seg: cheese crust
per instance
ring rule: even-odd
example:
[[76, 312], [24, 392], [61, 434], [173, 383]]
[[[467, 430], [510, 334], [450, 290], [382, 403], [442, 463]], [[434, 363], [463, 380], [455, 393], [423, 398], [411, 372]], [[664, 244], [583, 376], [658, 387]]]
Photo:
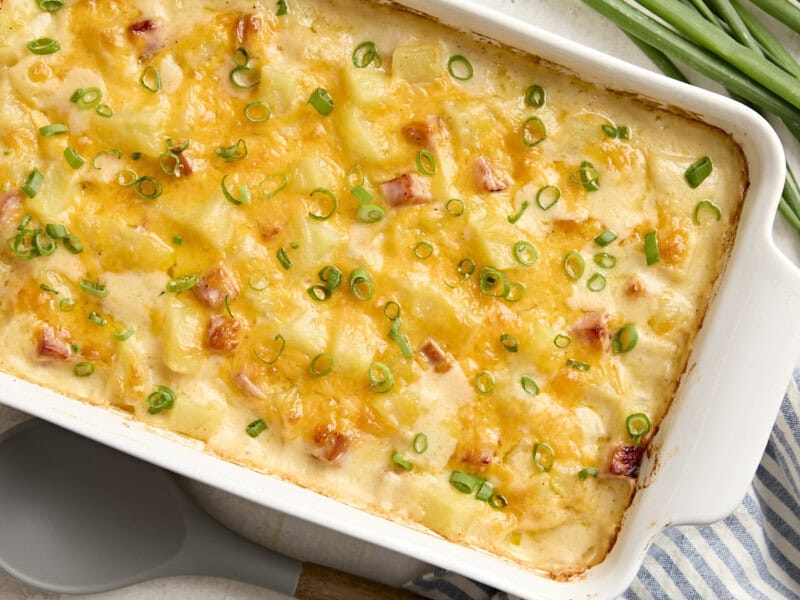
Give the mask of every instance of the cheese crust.
[[[272, 2], [197, 0], [69, 1], [52, 13], [29, 0], [5, 0], [0, 6], [0, 231], [9, 242], [0, 255], [0, 364], [4, 371], [195, 440], [210, 452], [384, 516], [487, 551], [560, 578], [600, 563], [615, 541], [645, 448], [668, 409], [734, 235], [747, 181], [744, 155], [729, 136], [687, 116], [591, 85], [534, 58], [474, 38], [394, 7], [360, 0], [287, 0], [285, 14]], [[43, 38], [57, 41], [58, 51], [34, 54], [27, 43]], [[686, 171], [703, 172], [705, 156], [712, 168], [699, 183]]]

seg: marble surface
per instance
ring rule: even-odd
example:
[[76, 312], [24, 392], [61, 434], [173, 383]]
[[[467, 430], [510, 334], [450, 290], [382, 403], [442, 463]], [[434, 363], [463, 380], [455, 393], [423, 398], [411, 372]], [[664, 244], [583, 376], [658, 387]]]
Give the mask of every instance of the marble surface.
[[[184, 480], [184, 487], [202, 506], [226, 525], [260, 543], [299, 559], [322, 564], [397, 585], [431, 568], [420, 562], [318, 527], [251, 503], [192, 481]], [[649, 69], [653, 66], [622, 33], [577, 0], [484, 0], [477, 3], [497, 9], [546, 29]], [[45, 600], [90, 598], [94, 600], [256, 600], [282, 600], [284, 596], [238, 582], [204, 577], [178, 577], [146, 582], [123, 589], [90, 596], [64, 596], [37, 591], [0, 572], [0, 597], [4, 600]], [[778, 220], [775, 227], [775, 238], [779, 245], [796, 262], [800, 262], [800, 244], [786, 224]], [[0, 432], [28, 417], [22, 413], [0, 406]], [[776, 32], [795, 50], [800, 50], [798, 38], [791, 39], [776, 27]], [[796, 144], [783, 136], [792, 157], [800, 156]], [[694, 82], [716, 88], [700, 78], [694, 78]]]

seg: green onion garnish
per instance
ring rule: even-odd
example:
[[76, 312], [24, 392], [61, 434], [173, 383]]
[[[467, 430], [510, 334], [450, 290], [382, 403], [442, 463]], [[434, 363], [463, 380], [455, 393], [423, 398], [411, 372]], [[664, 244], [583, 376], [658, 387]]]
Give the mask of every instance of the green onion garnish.
[[704, 156], [689, 166], [685, 172], [685, 178], [689, 186], [694, 189], [698, 187], [711, 173], [713, 169], [712, 161], [708, 156]]
[[60, 50], [61, 47], [58, 41], [48, 38], [40, 38], [27, 43], [26, 46], [31, 53], [38, 55], [47, 55], [52, 54]]
[[169, 281], [166, 286], [166, 291], [172, 293], [177, 293], [191, 289], [195, 287], [199, 280], [198, 276], [194, 274], [188, 274]]
[[399, 319], [401, 312], [401, 308], [398, 303], [393, 301], [388, 301], [384, 306], [384, 315], [388, 320], [393, 321]]
[[515, 337], [509, 334], [502, 334], [500, 337], [500, 343], [502, 347], [506, 352], [513, 353], [517, 353], [519, 349], [519, 340]]
[[367, 41], [358, 45], [355, 49], [352, 55], [352, 59], [353, 65], [357, 68], [365, 68], [375, 61], [376, 68], [381, 66], [381, 60], [375, 43], [371, 41]]
[[553, 449], [548, 444], [539, 442], [534, 444], [532, 451], [533, 461], [536, 468], [543, 472], [547, 472], [552, 469], [555, 459]]
[[494, 509], [500, 510], [506, 508], [508, 505], [508, 501], [504, 495], [498, 493], [494, 493], [488, 500], [488, 504]]
[[278, 342], [278, 349], [275, 354], [274, 358], [270, 359], [266, 359], [254, 349], [254, 354], [257, 359], [261, 362], [268, 365], [274, 364], [278, 360], [282, 354], [286, 346], [285, 338], [282, 335], [278, 334], [273, 339]]
[[105, 118], [109, 118], [113, 116], [113, 111], [109, 105], [105, 104], [98, 104], [95, 109], [96, 114], [101, 117]]
[[288, 14], [288, 5], [286, 0], [278, 0], [276, 4], [277, 4], [277, 9], [276, 16], [283, 16]]
[[649, 418], [643, 413], [630, 414], [626, 419], [626, 429], [628, 434], [633, 440], [637, 446], [640, 444], [642, 437], [646, 435], [651, 429], [651, 424]]
[[70, 132], [67, 126], [62, 124], [49, 124], [39, 128], [40, 135], [47, 137], [66, 133]]
[[474, 70], [470, 61], [462, 55], [453, 55], [448, 61], [448, 71], [453, 78], [460, 81], [465, 81], [473, 78]]
[[245, 119], [251, 122], [263, 122], [268, 120], [271, 116], [271, 110], [268, 104], [263, 101], [253, 101], [246, 104], [243, 111]]
[[107, 324], [107, 320], [97, 313], [93, 311], [88, 315], [88, 319], [94, 323], [99, 326], [104, 326]]
[[587, 281], [587, 287], [590, 291], [594, 292], [598, 292], [603, 290], [606, 286], [606, 278], [602, 274], [598, 273], [594, 273]]
[[222, 179], [221, 183], [221, 187], [224, 197], [231, 203], [235, 205], [249, 205], [251, 202], [251, 198], [248, 185], [242, 183], [239, 187], [239, 197], [237, 198], [229, 192], [226, 184], [226, 180], [229, 174], [225, 174]]
[[75, 307], [75, 301], [70, 298], [62, 298], [59, 303], [59, 309], [63, 312], [68, 312], [72, 311]]
[[427, 150], [421, 150], [417, 153], [416, 160], [417, 168], [420, 174], [427, 176], [433, 176], [437, 171], [437, 167], [436, 160], [433, 154]]
[[607, 269], [611, 269], [616, 265], [617, 261], [615, 257], [605, 252], [601, 252], [594, 255], [593, 259], [596, 265], [603, 268]]
[[581, 481], [585, 480], [589, 477], [597, 477], [599, 470], [595, 467], [589, 467], [582, 469], [578, 472], [578, 476]]
[[182, 236], [177, 235], [173, 235], [172, 241], [174, 245], [178, 246], [182, 245], [183, 241], [183, 240]]
[[522, 388], [524, 392], [530, 395], [535, 396], [540, 392], [539, 388], [534, 379], [528, 376], [522, 376], [520, 382]]
[[466, 494], [472, 494], [485, 480], [481, 477], [460, 471], [454, 470], [451, 474], [449, 481], [454, 488], [460, 492]]
[[257, 419], [250, 423], [244, 428], [248, 436], [252, 438], [256, 438], [267, 429], [267, 425], [263, 419]]
[[223, 146], [215, 149], [215, 153], [217, 157], [222, 158], [227, 162], [234, 162], [246, 158], [248, 154], [247, 146], [245, 140], [240, 138], [236, 143], [230, 146]]
[[613, 351], [618, 354], [621, 353], [627, 353], [634, 349], [638, 341], [638, 330], [635, 325], [631, 323], [627, 323], [617, 331], [613, 339], [612, 344]]
[[74, 368], [74, 375], [78, 377], [88, 377], [94, 372], [95, 368], [94, 363], [83, 361], [76, 364]]
[[556, 204], [557, 204], [561, 196], [561, 192], [559, 188], [553, 185], [548, 185], [539, 189], [536, 196], [536, 202], [540, 209], [545, 211], [551, 208]]
[[310, 374], [315, 377], [321, 377], [327, 375], [332, 371], [334, 362], [333, 357], [327, 353], [323, 353], [315, 356], [310, 363], [309, 370]]
[[231, 309], [229, 301], [229, 295], [226, 294], [224, 297], [224, 301], [223, 302], [225, 310], [230, 318], [234, 320], [234, 316]]
[[494, 376], [491, 372], [487, 371], [480, 371], [476, 376], [475, 382], [476, 388], [480, 393], [488, 393], [492, 391], [495, 387], [495, 380]]
[[381, 362], [373, 361], [368, 370], [368, 378], [371, 389], [376, 393], [387, 393], [393, 388], [394, 384], [393, 376], [388, 366]]
[[594, 238], [596, 244], [601, 247], [606, 247], [619, 237], [613, 232], [609, 230], [604, 230], [601, 234]]
[[24, 193], [30, 198], [34, 198], [40, 190], [43, 182], [43, 174], [35, 167], [28, 175], [25, 181], [21, 188]]
[[710, 200], [704, 200], [697, 203], [694, 212], [694, 222], [698, 225], [702, 224], [700, 218], [703, 213], [712, 215], [716, 221], [721, 221], [722, 212], [719, 206]]
[[248, 285], [252, 290], [257, 291], [263, 291], [268, 287], [269, 283], [269, 279], [267, 273], [263, 271], [254, 271], [248, 278]]
[[395, 451], [393, 451], [391, 459], [394, 464], [403, 470], [408, 471], [413, 470], [413, 463], [412, 463], [406, 459], [400, 454]]
[[83, 247], [81, 243], [76, 236], [71, 235], [66, 238], [64, 238], [63, 243], [66, 249], [73, 254], [78, 254], [83, 251]]
[[144, 199], [151, 200], [161, 196], [163, 189], [161, 183], [151, 176], [142, 176], [133, 182], [133, 188], [137, 195]]
[[531, 117], [523, 123], [521, 130], [521, 138], [523, 145], [529, 148], [536, 146], [546, 139], [547, 135], [545, 126], [542, 120], [538, 117]]
[[105, 298], [108, 294], [106, 286], [98, 282], [95, 282], [84, 279], [79, 279], [79, 286], [82, 291], [88, 294], [101, 298]]
[[49, 12], [55, 12], [59, 10], [63, 7], [64, 0], [37, 0], [37, 4], [40, 9]]
[[351, 188], [361, 186], [365, 183], [365, 176], [363, 168], [360, 164], [355, 164], [349, 168], [346, 174], [346, 178], [348, 183]]
[[413, 252], [416, 258], [423, 260], [428, 258], [433, 255], [434, 251], [434, 245], [426, 241], [421, 241], [414, 247]]
[[524, 200], [521, 204], [517, 212], [513, 215], [509, 215], [507, 218], [509, 223], [513, 224], [517, 223], [529, 206], [530, 204], [528, 200]]
[[566, 360], [566, 366], [574, 370], [581, 371], [587, 371], [590, 369], [590, 365], [587, 363], [585, 363], [571, 359]]
[[616, 126], [609, 124], [603, 124], [601, 127], [608, 137], [614, 139], [619, 138], [617, 139], [625, 140], [629, 139], [630, 135], [629, 127], [625, 126]]
[[330, 265], [323, 268], [318, 274], [319, 279], [325, 283], [325, 287], [331, 292], [335, 291], [340, 286], [342, 278], [342, 274], [341, 270], [334, 266]]
[[323, 188], [317, 188], [312, 191], [310, 195], [313, 198], [317, 193], [326, 197], [330, 200], [330, 210], [326, 213], [320, 215], [312, 213], [310, 210], [308, 214], [309, 217], [315, 220], [326, 220], [332, 216], [336, 212], [338, 205], [338, 201], [334, 193], [327, 189]]
[[364, 301], [371, 299], [374, 289], [373, 281], [369, 273], [363, 269], [356, 269], [350, 273], [349, 283], [350, 289], [353, 295], [358, 299]]
[[520, 264], [524, 266], [530, 266], [534, 264], [538, 258], [538, 250], [530, 242], [524, 241], [517, 241], [512, 248], [512, 252], [515, 260]]
[[358, 221], [369, 224], [370, 223], [374, 223], [380, 221], [384, 218], [385, 214], [382, 208], [373, 204], [362, 204], [357, 210], [356, 216]]
[[414, 353], [411, 347], [408, 337], [400, 332], [401, 322], [399, 318], [392, 319], [392, 325], [388, 333], [388, 337], [400, 347], [402, 353], [405, 358], [410, 358], [414, 356]]
[[307, 288], [307, 292], [313, 300], [320, 302], [327, 301], [332, 295], [329, 289], [325, 285], [317, 284]]
[[119, 171], [116, 176], [117, 182], [121, 187], [130, 187], [134, 185], [139, 178], [138, 174], [131, 169], [127, 168]]
[[92, 168], [99, 170], [102, 168], [96, 164], [97, 159], [107, 155], [111, 155], [116, 157], [117, 159], [121, 159], [122, 155], [121, 151], [118, 149], [114, 149], [112, 150], [108, 150], [99, 152], [92, 160]]
[[140, 78], [140, 83], [144, 88], [153, 93], [159, 92], [161, 89], [161, 80], [159, 72], [157, 68], [151, 65], [145, 67]]
[[39, 285], [41, 290], [57, 295], [59, 294], [58, 290], [57, 290], [46, 284], [43, 283]]
[[658, 263], [660, 260], [660, 256], [657, 235], [657, 231], [654, 230], [647, 233], [644, 238], [646, 261], [648, 266]]
[[509, 285], [509, 292], [502, 298], [507, 302], [511, 303], [519, 301], [524, 296], [526, 289], [525, 284], [518, 282], [510, 282]]
[[84, 88], [80, 88], [75, 91], [70, 98], [70, 102], [77, 104], [79, 108], [86, 110], [94, 108], [99, 104], [103, 97], [102, 91], [98, 87]]
[[85, 159], [79, 155], [77, 151], [73, 148], [68, 146], [64, 151], [63, 155], [68, 164], [74, 169], [78, 169], [85, 163]]
[[562, 334], [557, 334], [553, 341], [554, 345], [558, 348], [563, 349], [569, 346], [571, 342], [571, 338], [569, 336]]
[[570, 181], [583, 187], [586, 191], [591, 192], [596, 191], [600, 189], [598, 173], [592, 163], [587, 161], [583, 161], [578, 169], [570, 175]]
[[576, 280], [580, 279], [584, 272], [585, 266], [585, 262], [582, 256], [577, 251], [570, 251], [565, 257], [563, 261], [563, 267], [565, 272], [570, 279]]
[[57, 247], [55, 240], [47, 234], [46, 230], [40, 228], [35, 231], [33, 238], [33, 243], [37, 253], [41, 256], [48, 256], [53, 254]]
[[267, 182], [277, 181], [278, 183], [268, 191], [263, 190], [261, 193], [264, 199], [269, 199], [277, 195], [287, 187], [288, 183], [288, 177], [284, 174], [274, 174], [268, 176], [258, 184], [259, 188], [263, 187]]
[[412, 444], [414, 451], [418, 454], [422, 454], [427, 450], [428, 446], [428, 436], [424, 433], [417, 433], [413, 440]]
[[285, 270], [289, 270], [293, 264], [287, 254], [286, 250], [282, 247], [280, 247], [276, 254], [278, 260], [281, 265]]
[[457, 217], [463, 215], [465, 208], [463, 201], [459, 199], [454, 198], [447, 201], [445, 208], [450, 215]]
[[123, 342], [127, 340], [134, 335], [136, 329], [132, 327], [125, 331], [118, 331], [113, 333], [114, 338], [119, 341]]
[[334, 103], [333, 100], [327, 91], [323, 88], [319, 87], [314, 91], [310, 97], [309, 102], [316, 111], [321, 115], [326, 116], [331, 113], [334, 107]]
[[350, 191], [353, 196], [362, 204], [369, 203], [373, 197], [372, 193], [367, 190], [363, 185], [359, 184], [360, 185], [353, 186]]
[[[238, 48], [234, 54], [234, 59], [235, 67], [229, 72], [229, 79], [234, 86], [244, 89], [249, 89], [257, 86], [260, 82], [260, 76], [257, 70], [249, 66], [250, 58], [248, 52], [243, 48]], [[240, 62], [238, 59], [240, 56], [244, 58], [244, 62]]]
[[169, 388], [158, 384], [155, 391], [148, 395], [146, 401], [149, 413], [154, 415], [160, 413], [161, 411], [170, 409], [173, 407], [176, 397], [175, 393]]
[[483, 481], [477, 491], [475, 498], [481, 501], [488, 502], [493, 494], [493, 485], [487, 481]]
[[534, 84], [527, 89], [525, 95], [525, 104], [535, 108], [540, 108], [546, 103], [546, 91], [539, 85]]
[[505, 297], [509, 294], [510, 288], [508, 279], [503, 273], [494, 267], [485, 266], [481, 268], [479, 275], [479, 285], [482, 294], [494, 297]]

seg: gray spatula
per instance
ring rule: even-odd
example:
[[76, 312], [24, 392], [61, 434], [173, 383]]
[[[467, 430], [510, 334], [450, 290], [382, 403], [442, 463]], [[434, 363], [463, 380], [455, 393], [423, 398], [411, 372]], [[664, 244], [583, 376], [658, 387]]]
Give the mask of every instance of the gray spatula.
[[160, 577], [180, 575], [203, 575], [237, 579], [300, 598], [409, 599], [415, 595], [315, 565], [302, 563], [252, 543], [230, 531], [194, 505], [177, 484], [173, 476], [163, 470], [43, 421], [31, 420], [0, 434], [0, 567], [24, 583], [49, 591], [72, 594], [101, 592]]

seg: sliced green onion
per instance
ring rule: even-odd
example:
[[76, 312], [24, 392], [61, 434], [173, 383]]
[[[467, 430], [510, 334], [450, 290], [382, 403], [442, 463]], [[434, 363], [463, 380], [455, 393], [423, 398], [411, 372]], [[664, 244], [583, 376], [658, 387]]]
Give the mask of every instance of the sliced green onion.
[[606, 133], [607, 137], [612, 138], [616, 138], [618, 134], [617, 128], [615, 126], [608, 124], [602, 124], [601, 126], [602, 130]]
[[67, 126], [63, 124], [49, 124], [39, 128], [40, 135], [47, 137], [66, 133], [70, 132]]
[[502, 334], [500, 337], [500, 343], [502, 347], [506, 352], [513, 353], [517, 353], [519, 349], [519, 340], [515, 337], [509, 334]]
[[256, 438], [267, 429], [266, 422], [262, 419], [257, 419], [250, 423], [244, 428], [248, 436], [252, 438]]
[[466, 278], [473, 274], [476, 268], [476, 262], [469, 258], [464, 259], [460, 260], [457, 266], [457, 272]]
[[235, 319], [231, 309], [229, 301], [229, 296], [226, 294], [223, 301], [224, 307], [226, 312], [231, 319]]
[[423, 260], [428, 258], [433, 255], [434, 251], [434, 245], [426, 241], [421, 241], [414, 247], [413, 252], [416, 258]]
[[150, 176], [141, 176], [133, 184], [133, 188], [137, 195], [144, 199], [151, 200], [157, 198], [162, 194], [163, 188], [161, 182]]
[[246, 120], [253, 122], [263, 122], [268, 120], [271, 116], [271, 108], [265, 101], [252, 101], [245, 105], [243, 113]]
[[479, 275], [479, 285], [482, 294], [494, 297], [505, 297], [509, 294], [510, 288], [508, 279], [503, 273], [494, 267], [485, 266], [481, 268]]
[[79, 286], [82, 291], [88, 294], [101, 298], [107, 297], [108, 293], [105, 285], [98, 282], [95, 282], [84, 279], [79, 279]]
[[433, 154], [427, 150], [422, 149], [417, 153], [416, 160], [417, 168], [420, 174], [427, 176], [433, 176], [437, 171], [437, 165], [436, 160]]
[[488, 504], [494, 509], [500, 510], [506, 508], [508, 505], [508, 501], [504, 495], [498, 493], [494, 493], [488, 500]]
[[79, 155], [77, 151], [73, 148], [68, 146], [64, 151], [63, 155], [68, 164], [74, 169], [78, 169], [85, 164], [85, 159]]
[[274, 358], [270, 359], [266, 359], [254, 349], [254, 354], [257, 359], [261, 362], [268, 365], [272, 365], [279, 359], [283, 352], [286, 346], [285, 338], [282, 335], [278, 334], [273, 339], [278, 342], [279, 346]]
[[542, 120], [538, 117], [531, 117], [523, 123], [521, 130], [521, 139], [524, 146], [531, 148], [536, 146], [546, 139], [547, 135], [545, 126]]
[[280, 247], [276, 254], [278, 260], [281, 265], [285, 270], [289, 270], [293, 264], [287, 254], [286, 250], [282, 247]]
[[332, 295], [329, 289], [325, 285], [317, 284], [307, 288], [307, 292], [313, 300], [320, 302], [327, 301]]
[[484, 481], [478, 489], [475, 498], [480, 501], [488, 502], [491, 497], [493, 493], [493, 485], [487, 481]]
[[604, 230], [601, 234], [594, 238], [595, 243], [601, 247], [606, 247], [619, 237], [613, 232], [609, 230]]
[[64, 0], [37, 0], [37, 4], [40, 9], [49, 12], [55, 12], [59, 10], [63, 7]]
[[414, 451], [418, 454], [423, 454], [427, 450], [428, 446], [428, 436], [424, 433], [417, 433], [413, 440], [412, 444]]
[[627, 353], [634, 349], [638, 341], [638, 330], [635, 325], [631, 323], [627, 323], [617, 331], [613, 339], [612, 344], [613, 351], [618, 354], [621, 353]]
[[536, 202], [540, 209], [545, 211], [548, 210], [558, 203], [561, 196], [561, 192], [559, 188], [553, 185], [548, 185], [539, 189], [536, 196]]
[[606, 286], [606, 278], [602, 274], [598, 273], [594, 273], [587, 281], [587, 287], [590, 291], [594, 292], [598, 292], [603, 290]]
[[472, 494], [485, 480], [481, 477], [460, 471], [454, 470], [451, 474], [449, 481], [454, 488], [460, 492], [466, 494]]
[[551, 470], [554, 464], [555, 456], [552, 448], [548, 444], [539, 442], [534, 444], [532, 452], [533, 462], [537, 469], [543, 472], [547, 472]]
[[450, 215], [457, 217], [463, 215], [465, 208], [463, 201], [459, 199], [454, 198], [447, 201], [445, 208]]
[[179, 154], [187, 150], [190, 144], [190, 140], [186, 140], [180, 143], [175, 141], [171, 138], [167, 138], [165, 145], [167, 150], [175, 153]]
[[315, 356], [310, 363], [309, 370], [310, 374], [315, 377], [321, 377], [327, 375], [332, 371], [334, 362], [333, 357], [327, 353], [323, 353]]
[[45, 229], [36, 229], [33, 238], [33, 243], [37, 253], [41, 256], [48, 256], [53, 254], [57, 247], [55, 240], [47, 233]]
[[495, 387], [495, 380], [494, 376], [491, 372], [487, 371], [480, 371], [476, 376], [475, 385], [478, 392], [483, 393], [488, 393], [492, 391]]
[[242, 47], [238, 47], [233, 54], [233, 61], [235, 66], [240, 67], [246, 67], [249, 63], [251, 59], [249, 53], [246, 48]]
[[88, 319], [94, 323], [99, 326], [104, 326], [107, 324], [107, 320], [97, 313], [93, 311], [88, 315]]
[[530, 266], [534, 264], [539, 257], [538, 250], [530, 242], [524, 241], [518, 241], [513, 245], [512, 252], [515, 260], [520, 264], [524, 266]]
[[413, 464], [402, 456], [402, 455], [394, 451], [391, 458], [392, 462], [397, 466], [405, 471], [409, 471], [413, 469]]
[[363, 185], [359, 184], [352, 187], [350, 191], [353, 196], [362, 204], [368, 203], [372, 200], [373, 196]]
[[153, 415], [172, 408], [176, 399], [175, 393], [169, 388], [165, 386], [158, 385], [155, 391], [148, 395], [146, 399], [146, 402], [148, 406], [148, 412]]
[[59, 51], [61, 47], [58, 41], [50, 38], [40, 38], [29, 42], [25, 45], [31, 53], [38, 55], [48, 55]]
[[535, 108], [540, 108], [546, 103], [546, 92], [542, 86], [534, 84], [527, 89], [525, 95], [525, 104]]
[[381, 362], [373, 361], [368, 370], [368, 378], [371, 389], [376, 393], [387, 393], [394, 387], [394, 378], [388, 366]]
[[319, 279], [325, 283], [325, 287], [331, 292], [335, 291], [340, 286], [342, 278], [342, 274], [341, 270], [334, 266], [330, 265], [323, 268], [318, 274]]
[[30, 198], [34, 198], [40, 190], [43, 183], [43, 174], [35, 167], [28, 175], [24, 183], [21, 187], [22, 191]]
[[257, 291], [263, 291], [268, 287], [269, 283], [269, 279], [267, 273], [263, 271], [254, 271], [248, 278], [248, 285], [252, 290]]
[[526, 291], [526, 288], [524, 284], [519, 282], [511, 282], [509, 285], [509, 292], [502, 298], [507, 302], [511, 303], [519, 301], [524, 295]]
[[372, 298], [374, 290], [374, 284], [371, 276], [365, 269], [356, 269], [350, 273], [349, 284], [352, 294], [359, 300], [366, 301]]
[[590, 364], [582, 362], [571, 359], [566, 360], [566, 366], [574, 370], [581, 371], [588, 371], [590, 368]]
[[263, 199], [269, 199], [275, 196], [286, 188], [288, 184], [288, 177], [284, 174], [274, 174], [268, 176], [258, 184], [259, 188], [263, 187], [265, 183], [275, 180], [280, 182], [269, 191], [261, 191]]
[[70, 235], [62, 241], [66, 249], [73, 254], [78, 254], [83, 251], [83, 247], [81, 243], [76, 236]]
[[708, 156], [704, 156], [689, 166], [685, 172], [685, 178], [689, 186], [694, 189], [698, 187], [711, 173], [713, 169], [712, 161]]
[[570, 251], [565, 257], [563, 261], [563, 267], [565, 272], [570, 279], [576, 280], [580, 279], [584, 272], [585, 266], [585, 262], [582, 256], [577, 251]]
[[540, 390], [534, 379], [529, 376], [522, 376], [520, 382], [522, 388], [524, 392], [532, 396], [538, 395]]
[[288, 5], [286, 0], [278, 0], [276, 4], [277, 4], [277, 9], [276, 16], [283, 16], [288, 14]]
[[59, 303], [59, 309], [63, 312], [68, 312], [72, 311], [75, 307], [75, 301], [71, 298], [62, 298]]
[[119, 171], [116, 176], [117, 182], [121, 187], [132, 187], [136, 183], [139, 178], [138, 174], [131, 169], [127, 168]]
[[309, 102], [316, 111], [321, 115], [326, 116], [330, 114], [334, 108], [334, 104], [333, 100], [329, 94], [325, 89], [320, 87], [315, 90], [310, 97]]
[[356, 217], [358, 221], [369, 224], [381, 221], [384, 218], [385, 214], [382, 208], [373, 204], [362, 204], [357, 210]]
[[660, 260], [660, 255], [657, 236], [657, 231], [653, 230], [645, 235], [644, 240], [646, 260], [648, 266], [658, 263]]
[[161, 89], [161, 80], [159, 72], [157, 68], [151, 65], [145, 67], [140, 78], [140, 84], [147, 90], [153, 93], [159, 92]]
[[399, 319], [401, 313], [401, 309], [399, 303], [392, 301], [388, 301], [384, 306], [384, 315], [388, 320], [393, 321]]
[[362, 186], [365, 182], [365, 175], [362, 166], [359, 164], [355, 164], [349, 168], [346, 174], [347, 181], [351, 188], [353, 187]]
[[593, 261], [594, 259], [595, 264], [603, 268], [610, 269], [614, 267], [617, 263], [617, 259], [613, 256], [605, 252], [601, 252], [594, 255]]
[[408, 337], [400, 332], [401, 322], [399, 318], [395, 318], [392, 322], [392, 325], [389, 331], [388, 336], [392, 341], [396, 342], [405, 358], [410, 358], [414, 356], [414, 353], [411, 347]]
[[247, 205], [251, 203], [251, 198], [248, 185], [242, 183], [239, 187], [239, 197], [237, 198], [228, 191], [226, 180], [229, 174], [225, 174], [222, 179], [221, 183], [221, 187], [224, 197], [230, 202], [235, 205]]
[[513, 224], [517, 223], [529, 206], [530, 205], [529, 201], [525, 200], [521, 204], [519, 210], [513, 215], [508, 215], [507, 219], [509, 223]]
[[591, 192], [596, 191], [600, 189], [598, 173], [592, 163], [587, 161], [583, 161], [578, 169], [570, 175], [570, 181], [583, 187], [586, 191]]
[[113, 116], [113, 111], [109, 105], [105, 104], [99, 104], [95, 107], [95, 111], [98, 116], [105, 118], [109, 118]]
[[315, 194], [323, 195], [329, 199], [331, 203], [330, 210], [326, 213], [320, 215], [312, 213], [311, 211], [308, 212], [309, 217], [315, 220], [326, 220], [332, 216], [336, 211], [338, 207], [338, 201], [334, 193], [327, 189], [323, 188], [317, 188], [311, 192], [310, 196], [313, 198]]
[[217, 157], [222, 158], [227, 162], [234, 162], [246, 158], [248, 154], [247, 146], [245, 140], [240, 138], [236, 143], [230, 146], [223, 146], [215, 149], [215, 153]]
[[257, 70], [249, 66], [239, 65], [230, 71], [229, 78], [232, 84], [238, 88], [249, 89], [257, 86], [260, 82], [260, 76]]
[[127, 340], [134, 335], [135, 329], [132, 327], [125, 331], [118, 331], [113, 333], [114, 338], [119, 341], [123, 342]]
[[197, 275], [193, 274], [188, 274], [169, 281], [166, 286], [166, 291], [172, 293], [179, 293], [194, 288], [198, 283], [199, 279]]
[[453, 78], [460, 81], [465, 81], [471, 79], [474, 74], [474, 70], [470, 61], [462, 55], [453, 55], [448, 61], [448, 71]]
[[46, 284], [43, 283], [39, 285], [41, 290], [57, 295], [59, 294], [59, 291]]
[[182, 245], [183, 241], [182, 237], [178, 235], [174, 235], [172, 239], [173, 244], [177, 246], [178, 246]]
[[103, 93], [98, 87], [91, 87], [90, 88], [80, 89], [82, 88], [77, 89], [70, 98], [70, 102], [77, 104], [79, 108], [87, 110], [89, 109], [96, 108], [103, 98]]
[[76, 364], [74, 368], [74, 375], [78, 377], [88, 377], [94, 372], [95, 368], [94, 363], [83, 361]]
[[599, 470], [595, 467], [589, 467], [582, 469], [578, 472], [578, 476], [581, 481], [585, 480], [589, 477], [597, 477]]
[[562, 334], [557, 334], [553, 341], [554, 345], [558, 348], [563, 349], [569, 346], [571, 342], [571, 338], [569, 336]]
[[352, 57], [352, 63], [357, 68], [365, 68], [375, 61], [376, 68], [381, 66], [381, 60], [375, 43], [371, 41], [365, 41], [357, 46], [353, 52]]
[[637, 446], [640, 444], [641, 440], [651, 429], [651, 424], [649, 419], [645, 413], [636, 413], [629, 415], [626, 419], [626, 430], [628, 434], [634, 441]]
[[702, 224], [700, 218], [702, 213], [712, 214], [716, 221], [720, 221], [722, 216], [721, 208], [716, 204], [709, 200], [704, 200], [697, 203], [694, 212], [694, 222], [698, 225]]
[[111, 155], [115, 156], [117, 159], [121, 159], [122, 155], [121, 151], [118, 149], [114, 149], [112, 150], [108, 150], [99, 152], [92, 160], [92, 168], [99, 170], [102, 168], [96, 164], [97, 158], [100, 158], [104, 156]]

